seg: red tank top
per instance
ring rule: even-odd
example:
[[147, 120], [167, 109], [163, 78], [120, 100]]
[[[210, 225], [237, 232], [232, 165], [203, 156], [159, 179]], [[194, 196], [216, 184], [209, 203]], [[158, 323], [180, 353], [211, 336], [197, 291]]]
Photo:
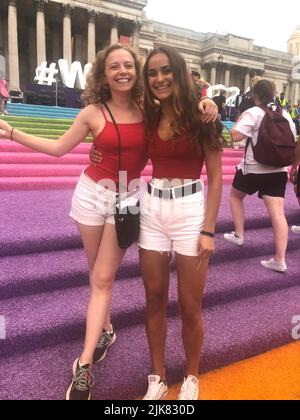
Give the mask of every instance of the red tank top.
[[[145, 125], [142, 121], [141, 123], [122, 124], [118, 124], [121, 138], [122, 150], [122, 172], [127, 171], [127, 186], [134, 179], [139, 179], [142, 171], [147, 163], [147, 145], [145, 129]], [[103, 161], [95, 167], [91, 165], [85, 170], [85, 174], [96, 182], [106, 179], [113, 181], [118, 187], [119, 181], [119, 145], [117, 133], [114, 124], [107, 119], [102, 107], [101, 107], [105, 120], [105, 126], [102, 132], [95, 138], [93, 143], [96, 145], [96, 149], [102, 153]]]
[[204, 162], [204, 156], [188, 137], [187, 133], [183, 133], [176, 141], [171, 140], [169, 141], [163, 141], [160, 137], [157, 130], [155, 130], [153, 137], [148, 146], [148, 155], [152, 162], [153, 168], [153, 178], [165, 178], [196, 179], [200, 178]]

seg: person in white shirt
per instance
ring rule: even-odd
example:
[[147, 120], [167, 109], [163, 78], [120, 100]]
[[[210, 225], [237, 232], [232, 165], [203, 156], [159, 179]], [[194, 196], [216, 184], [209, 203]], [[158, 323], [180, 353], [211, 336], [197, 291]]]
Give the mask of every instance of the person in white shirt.
[[[231, 209], [235, 226], [235, 232], [223, 235], [226, 241], [239, 246], [243, 246], [245, 242], [244, 228], [245, 214], [243, 201], [247, 195], [252, 195], [258, 192], [259, 198], [263, 199], [272, 222], [276, 251], [274, 257], [268, 261], [262, 261], [261, 264], [264, 268], [280, 272], [287, 272], [287, 266], [285, 261], [288, 239], [288, 226], [284, 210], [285, 192], [288, 179], [288, 167], [281, 168], [268, 166], [258, 163], [254, 158], [252, 146], [257, 144], [260, 126], [265, 116], [265, 111], [259, 106], [272, 106], [275, 93], [275, 84], [267, 80], [260, 80], [253, 89], [253, 93], [256, 106], [244, 112], [231, 132], [233, 137], [233, 142], [238, 142], [247, 137], [252, 139], [246, 152], [246, 155], [238, 166], [231, 193]], [[289, 114], [283, 110], [283, 115], [289, 122], [296, 141], [296, 131], [295, 126]]]

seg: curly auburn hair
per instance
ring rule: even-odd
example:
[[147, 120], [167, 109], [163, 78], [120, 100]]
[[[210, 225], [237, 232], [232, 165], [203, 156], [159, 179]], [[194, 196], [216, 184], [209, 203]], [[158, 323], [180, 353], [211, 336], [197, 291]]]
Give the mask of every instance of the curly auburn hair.
[[141, 72], [141, 65], [138, 57], [134, 50], [127, 45], [118, 44], [113, 45], [98, 53], [95, 61], [93, 64], [92, 69], [87, 78], [86, 86], [83, 98], [85, 105], [104, 103], [111, 99], [111, 92], [105, 80], [105, 72], [106, 62], [110, 54], [118, 50], [124, 50], [130, 53], [134, 60], [137, 79], [136, 83], [132, 91], [132, 98], [138, 103], [140, 103], [143, 92]]
[[156, 128], [160, 117], [160, 110], [159, 103], [152, 93], [150, 88], [148, 75], [149, 67], [149, 63], [152, 57], [160, 53], [164, 54], [168, 57], [173, 74], [173, 83], [174, 87], [173, 100], [173, 107], [176, 117], [172, 123], [171, 127], [175, 134], [174, 141], [176, 141], [183, 132], [187, 132], [193, 142], [202, 147], [206, 145], [213, 150], [221, 150], [225, 142], [222, 135], [223, 127], [219, 120], [214, 123], [204, 124], [201, 120], [201, 114], [199, 110], [199, 105], [192, 86], [190, 82], [190, 74], [184, 59], [174, 48], [167, 46], [161, 46], [151, 52], [146, 61], [143, 72], [144, 80], [144, 106], [146, 126], [148, 137], [151, 139], [153, 132]]

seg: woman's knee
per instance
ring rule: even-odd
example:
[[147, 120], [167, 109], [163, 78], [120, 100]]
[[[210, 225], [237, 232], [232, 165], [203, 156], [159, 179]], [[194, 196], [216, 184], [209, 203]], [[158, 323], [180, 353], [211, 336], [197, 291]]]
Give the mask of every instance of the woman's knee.
[[196, 324], [201, 321], [202, 321], [202, 313], [201, 309], [200, 304], [182, 304], [181, 302], [180, 306], [181, 314], [182, 321], [188, 323]]
[[147, 290], [146, 293], [146, 301], [148, 310], [159, 311], [165, 311], [167, 304], [168, 300], [168, 296], [163, 292], [156, 290]]
[[112, 273], [101, 270], [94, 269], [92, 273], [91, 278], [92, 287], [97, 290], [107, 291], [111, 291], [113, 287], [115, 277]]

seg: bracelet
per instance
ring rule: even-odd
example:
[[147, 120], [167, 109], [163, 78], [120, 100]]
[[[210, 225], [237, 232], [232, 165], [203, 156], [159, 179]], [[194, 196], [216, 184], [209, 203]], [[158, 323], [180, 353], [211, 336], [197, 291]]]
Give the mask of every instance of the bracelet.
[[16, 128], [12, 128], [10, 136], [10, 140], [13, 141], [13, 133], [15, 129]]
[[200, 232], [202, 236], [208, 236], [206, 237], [214, 238], [215, 236], [215, 234], [210, 232], [204, 231], [202, 231]]

